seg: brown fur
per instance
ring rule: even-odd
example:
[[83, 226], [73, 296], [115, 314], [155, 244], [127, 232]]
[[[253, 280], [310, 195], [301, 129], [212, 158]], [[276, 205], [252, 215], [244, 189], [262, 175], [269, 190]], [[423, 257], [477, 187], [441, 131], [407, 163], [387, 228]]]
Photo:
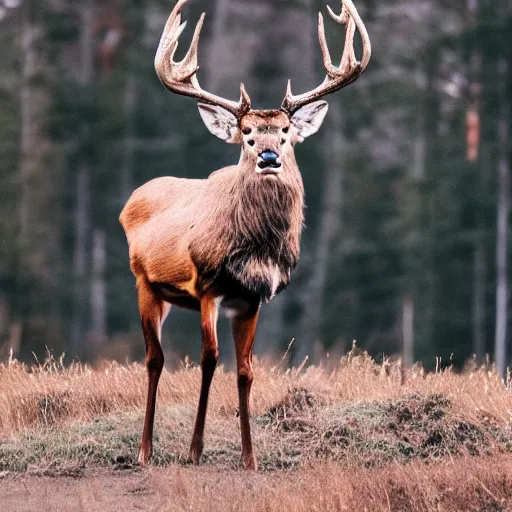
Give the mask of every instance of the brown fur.
[[[257, 468], [250, 436], [249, 405], [252, 380], [252, 350], [261, 301], [268, 301], [287, 286], [299, 256], [300, 236], [303, 219], [303, 186], [295, 158], [293, 146], [318, 130], [327, 111], [327, 103], [317, 99], [351, 83], [367, 66], [371, 51], [367, 33], [351, 0], [342, 0], [343, 11], [337, 16], [329, 7], [329, 14], [337, 23], [347, 25], [344, 51], [339, 68], [332, 67], [323, 26], [323, 17], [319, 15], [319, 38], [327, 74], [323, 83], [312, 91], [293, 97], [289, 84], [280, 110], [252, 111], [249, 97], [242, 84], [239, 103], [230, 101], [201, 89], [197, 77], [197, 48], [204, 17], [204, 13], [197, 24], [189, 51], [182, 61], [176, 62], [174, 58], [181, 29], [181, 13], [188, 0], [178, 0], [164, 28], [155, 58], [155, 69], [164, 86], [172, 92], [197, 98], [200, 115], [211, 132], [228, 143], [241, 143], [242, 151], [239, 164], [214, 172], [207, 180], [188, 180], [173, 178], [159, 178], [139, 188], [132, 196], [123, 210], [120, 219], [128, 238], [131, 268], [136, 278], [142, 326], [146, 343], [146, 364], [148, 371], [148, 401], [139, 457], [140, 463], [147, 464], [151, 455], [156, 391], [163, 364], [163, 355], [160, 345], [161, 326], [171, 304], [198, 310], [201, 314], [202, 346], [201, 358], [202, 378], [200, 397], [190, 452], [191, 461], [198, 463], [202, 454], [204, 429], [209, 389], [218, 358], [216, 327], [219, 304], [231, 310], [234, 342], [236, 348], [243, 463], [248, 470]], [[363, 39], [363, 61], [357, 62], [353, 49], [353, 39], [356, 25]]]
[[[243, 152], [240, 165], [228, 167], [212, 173], [207, 180], [194, 180], [169, 177], [157, 178], [136, 190], [121, 213], [120, 220], [126, 232], [130, 250], [131, 269], [135, 275], [143, 274], [149, 283], [169, 283], [198, 300], [224, 272], [239, 282], [244, 290], [268, 301], [272, 295], [272, 270], [268, 267], [276, 265], [280, 271], [279, 292], [286, 287], [299, 256], [300, 236], [303, 219], [303, 186], [291, 144], [290, 148], [282, 153], [283, 171], [277, 176], [263, 176], [255, 173], [255, 159]], [[279, 136], [266, 132], [260, 133], [261, 127], [271, 127], [277, 130], [288, 127], [287, 116], [280, 111], [255, 111], [241, 120], [242, 129], [252, 126], [256, 133], [253, 137], [259, 137], [256, 153], [264, 149], [280, 150]], [[222, 288], [222, 282], [215, 285]]]
[[[271, 299], [288, 285], [292, 271], [298, 262], [303, 215], [303, 185], [294, 154], [289, 115], [279, 111], [251, 111], [241, 119], [233, 137], [243, 145], [239, 164], [214, 172], [206, 179], [194, 180], [164, 177], [153, 180], [136, 190], [121, 213], [120, 219], [128, 239], [131, 269], [136, 278], [140, 312], [146, 347], [146, 366], [148, 370], [148, 395], [144, 428], [139, 451], [139, 463], [147, 464], [151, 456], [156, 393], [164, 359], [160, 344], [161, 328], [171, 304], [201, 311], [202, 348], [201, 357], [202, 379], [199, 402], [190, 451], [190, 459], [197, 464], [201, 457], [209, 390], [218, 358], [216, 326], [219, 303], [233, 312], [233, 332], [237, 358], [239, 401], [243, 464], [248, 469], [257, 469], [252, 447], [249, 418], [249, 404], [252, 381], [252, 352], [260, 303]], [[278, 174], [264, 174], [257, 165], [264, 150], [270, 150], [278, 154], [282, 164]], [[223, 126], [213, 121], [213, 128], [222, 134]]]

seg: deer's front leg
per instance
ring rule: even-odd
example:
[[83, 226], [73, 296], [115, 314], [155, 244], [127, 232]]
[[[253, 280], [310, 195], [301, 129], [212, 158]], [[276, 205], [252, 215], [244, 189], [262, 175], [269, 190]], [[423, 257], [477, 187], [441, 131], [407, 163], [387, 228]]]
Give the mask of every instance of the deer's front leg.
[[162, 324], [170, 309], [170, 305], [158, 299], [148, 283], [144, 278], [137, 279], [138, 301], [142, 327], [145, 341], [146, 353], [145, 361], [148, 377], [148, 383], [147, 402], [143, 432], [138, 455], [138, 462], [145, 465], [149, 462], [152, 452], [152, 441], [157, 389], [159, 380], [164, 363], [164, 358], [160, 342]]
[[237, 376], [239, 399], [240, 420], [242, 444], [242, 456], [244, 468], [253, 470], [257, 470], [257, 463], [253, 452], [249, 420], [250, 416], [250, 393], [253, 380], [252, 361], [252, 354], [259, 311], [259, 304], [254, 304], [248, 313], [234, 318], [232, 322], [233, 335], [235, 343], [237, 364]]
[[201, 363], [202, 377], [200, 396], [192, 440], [190, 450], [190, 459], [194, 464], [198, 464], [203, 451], [203, 443], [205, 420], [210, 386], [218, 360], [218, 343], [216, 329], [218, 314], [218, 307], [213, 297], [207, 296], [200, 300], [201, 327], [202, 337]]

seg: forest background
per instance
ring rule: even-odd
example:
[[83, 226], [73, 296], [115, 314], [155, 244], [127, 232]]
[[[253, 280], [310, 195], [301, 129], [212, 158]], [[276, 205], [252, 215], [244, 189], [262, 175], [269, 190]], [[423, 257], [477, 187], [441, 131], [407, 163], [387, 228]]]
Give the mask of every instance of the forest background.
[[[327, 98], [331, 107], [321, 131], [296, 149], [305, 184], [307, 206], [300, 264], [288, 289], [262, 310], [255, 353], [280, 356], [294, 338], [290, 352], [294, 361], [338, 355], [356, 342], [375, 356], [401, 354], [406, 364], [421, 360], [425, 366], [453, 362], [460, 366], [474, 354], [480, 360], [490, 353], [503, 373], [508, 362], [508, 291], [510, 283], [510, 142], [512, 86], [512, 0], [356, 0], [356, 5], [370, 35], [374, 52], [368, 70], [355, 84]], [[167, 93], [156, 77], [152, 63], [160, 35], [174, 2], [163, 0], [0, 0], [0, 358], [12, 355], [25, 360], [42, 357], [46, 350], [91, 362], [97, 358], [142, 359], [144, 350], [126, 241], [117, 217], [134, 188], [153, 178], [165, 175], [204, 179], [216, 169], [237, 162], [239, 149], [214, 138], [201, 122], [194, 100]], [[240, 81], [244, 82], [256, 108], [279, 108], [289, 77], [295, 93], [314, 88], [324, 77], [316, 31], [317, 10], [325, 10], [324, 0], [191, 0], [183, 15], [189, 21], [180, 49], [187, 49], [194, 24], [203, 10], [208, 14], [199, 46], [199, 81], [208, 90], [236, 100]], [[200, 349], [197, 315], [174, 309], [164, 329], [163, 346], [171, 365], [187, 355], [197, 361]], [[333, 57], [341, 54], [344, 30], [329, 20], [326, 33]], [[233, 356], [227, 323], [221, 322], [221, 360], [228, 364]]]

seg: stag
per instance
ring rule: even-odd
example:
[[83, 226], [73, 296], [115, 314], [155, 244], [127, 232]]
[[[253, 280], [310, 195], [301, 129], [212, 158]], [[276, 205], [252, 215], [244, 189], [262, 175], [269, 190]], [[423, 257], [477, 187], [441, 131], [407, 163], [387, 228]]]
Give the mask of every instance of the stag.
[[[304, 190], [294, 153], [294, 146], [319, 130], [329, 105], [318, 99], [351, 84], [365, 69], [370, 59], [371, 49], [367, 32], [351, 0], [342, 0], [341, 14], [337, 15], [328, 7], [329, 17], [346, 28], [345, 43], [339, 68], [332, 64], [326, 41], [322, 14], [318, 13], [318, 33], [326, 74], [324, 81], [312, 91], [293, 96], [289, 82], [280, 110], [252, 110], [250, 99], [242, 83], [240, 100], [236, 103], [201, 89], [196, 75], [198, 42], [205, 14], [200, 15], [187, 56], [177, 63], [174, 59], [179, 37], [185, 26], [181, 21], [181, 13], [188, 0], [178, 0], [165, 26], [155, 57], [155, 69], [160, 80], [169, 91], [198, 99], [199, 114], [209, 131], [226, 142], [241, 145], [240, 163], [213, 172], [207, 179], [156, 178], [135, 190], [119, 216], [128, 240], [131, 270], [135, 276], [139, 308], [146, 349], [145, 363], [148, 375], [147, 405], [138, 461], [146, 465], [151, 457], [154, 416], [157, 388], [164, 362], [160, 341], [162, 325], [172, 305], [199, 311], [202, 337], [201, 363], [202, 377], [199, 401], [190, 450], [190, 460], [198, 465], [203, 451], [203, 438], [209, 390], [218, 359], [216, 326], [219, 308], [223, 308], [231, 319], [236, 355], [243, 465], [247, 469], [257, 469], [251, 441], [249, 403], [253, 379], [252, 353], [260, 305], [269, 301], [289, 284], [291, 273], [298, 262], [303, 215]], [[356, 59], [353, 42], [356, 26], [362, 37], [362, 61]]]

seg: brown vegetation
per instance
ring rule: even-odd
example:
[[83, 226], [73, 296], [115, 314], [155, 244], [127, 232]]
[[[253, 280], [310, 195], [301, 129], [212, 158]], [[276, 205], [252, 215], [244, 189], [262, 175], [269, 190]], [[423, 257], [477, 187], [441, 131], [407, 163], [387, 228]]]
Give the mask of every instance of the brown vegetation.
[[424, 463], [414, 462], [404, 467], [396, 465], [383, 469], [342, 469], [334, 465], [316, 465], [291, 472], [249, 473], [242, 471], [220, 471], [211, 467], [185, 467], [174, 465], [168, 468], [122, 471], [98, 470], [86, 472], [83, 478], [56, 478], [29, 475], [8, 477], [1, 480], [0, 499], [5, 510], [20, 512], [67, 510], [86, 510], [90, 512], [106, 512], [122, 510], [195, 511], [225, 512], [276, 511], [304, 512], [312, 510], [330, 512], [385, 511], [430, 512], [435, 511], [466, 512], [475, 511], [504, 512], [512, 509], [512, 457], [502, 456], [498, 458], [462, 459], [429, 466]]
[[207, 420], [203, 467], [190, 467], [186, 462], [200, 382], [199, 367], [185, 363], [175, 372], [163, 372], [156, 418], [154, 465], [168, 468], [141, 470], [135, 463], [145, 404], [145, 372], [142, 366], [106, 363], [95, 369], [79, 364], [66, 365], [50, 357], [42, 365], [28, 366], [13, 360], [0, 366], [0, 471], [11, 481], [14, 473], [60, 476], [87, 476], [88, 481], [107, 468], [122, 469], [128, 481], [144, 479], [147, 492], [170, 498], [182, 508], [223, 510], [227, 499], [233, 510], [309, 510], [313, 502], [318, 510], [509, 510], [512, 506], [512, 434], [511, 429], [512, 393], [491, 367], [473, 365], [460, 375], [449, 369], [427, 375], [418, 367], [402, 372], [398, 364], [377, 365], [367, 354], [353, 350], [339, 361], [288, 370], [279, 365], [256, 363], [252, 411], [253, 435], [261, 471], [254, 475], [241, 471], [235, 375], [220, 368], [214, 379]]

